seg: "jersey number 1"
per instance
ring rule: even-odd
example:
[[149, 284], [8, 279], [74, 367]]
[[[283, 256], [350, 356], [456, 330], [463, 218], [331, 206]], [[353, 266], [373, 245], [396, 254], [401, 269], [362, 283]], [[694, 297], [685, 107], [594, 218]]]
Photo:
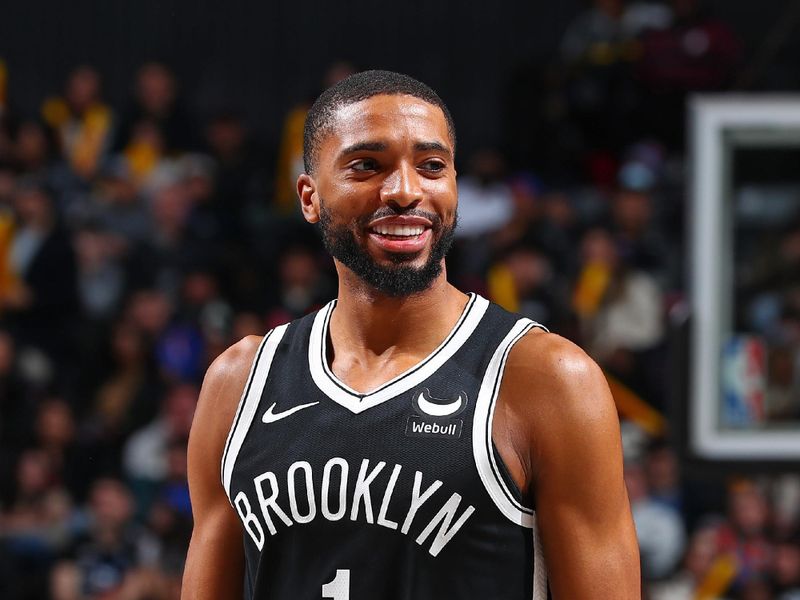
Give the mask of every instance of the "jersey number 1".
[[322, 598], [336, 600], [349, 600], [350, 594], [350, 569], [343, 570], [337, 569], [335, 578], [329, 583], [323, 584], [322, 589]]

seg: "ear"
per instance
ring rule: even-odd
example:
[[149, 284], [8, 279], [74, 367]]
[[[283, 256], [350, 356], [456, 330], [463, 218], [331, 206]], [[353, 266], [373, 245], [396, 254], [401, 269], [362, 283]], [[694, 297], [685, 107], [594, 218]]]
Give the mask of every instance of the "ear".
[[319, 204], [315, 181], [310, 175], [303, 173], [298, 177], [297, 184], [297, 192], [300, 200], [302, 213], [307, 222], [311, 223], [315, 223], [319, 221]]

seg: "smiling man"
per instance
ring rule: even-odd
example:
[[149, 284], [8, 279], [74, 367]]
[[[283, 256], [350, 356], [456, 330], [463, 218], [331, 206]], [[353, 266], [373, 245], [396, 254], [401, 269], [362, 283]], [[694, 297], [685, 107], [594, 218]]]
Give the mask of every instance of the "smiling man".
[[455, 129], [447, 108], [431, 89], [406, 75], [370, 70], [347, 78], [322, 94], [309, 112], [305, 132], [305, 170], [297, 185], [304, 217], [318, 226], [339, 274], [338, 298], [318, 312], [231, 347], [209, 369], [199, 401], [189, 445], [190, 486], [195, 523], [184, 579], [183, 597], [194, 599], [479, 600], [640, 598], [638, 552], [623, 479], [617, 414], [601, 371], [580, 349], [527, 319], [509, 313], [477, 295], [462, 293], [447, 282], [444, 260], [456, 223]]

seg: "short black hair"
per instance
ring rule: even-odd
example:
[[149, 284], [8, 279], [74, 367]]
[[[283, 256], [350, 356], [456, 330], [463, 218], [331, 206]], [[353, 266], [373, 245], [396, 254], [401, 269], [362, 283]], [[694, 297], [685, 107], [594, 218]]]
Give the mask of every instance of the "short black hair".
[[407, 75], [385, 70], [368, 70], [351, 75], [324, 91], [314, 102], [307, 115], [304, 128], [303, 159], [306, 173], [312, 174], [316, 165], [318, 149], [321, 138], [332, 122], [334, 114], [339, 108], [379, 95], [410, 95], [440, 108], [444, 114], [454, 150], [456, 141], [454, 121], [447, 107], [435, 91], [425, 84]]

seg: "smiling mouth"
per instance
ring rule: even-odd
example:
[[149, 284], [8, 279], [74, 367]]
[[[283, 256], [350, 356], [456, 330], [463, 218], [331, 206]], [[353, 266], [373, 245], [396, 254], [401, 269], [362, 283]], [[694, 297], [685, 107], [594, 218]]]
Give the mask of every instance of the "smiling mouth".
[[395, 239], [399, 240], [404, 239], [412, 239], [418, 237], [424, 232], [426, 228], [420, 225], [398, 225], [380, 224], [373, 227], [370, 232], [391, 239]]

